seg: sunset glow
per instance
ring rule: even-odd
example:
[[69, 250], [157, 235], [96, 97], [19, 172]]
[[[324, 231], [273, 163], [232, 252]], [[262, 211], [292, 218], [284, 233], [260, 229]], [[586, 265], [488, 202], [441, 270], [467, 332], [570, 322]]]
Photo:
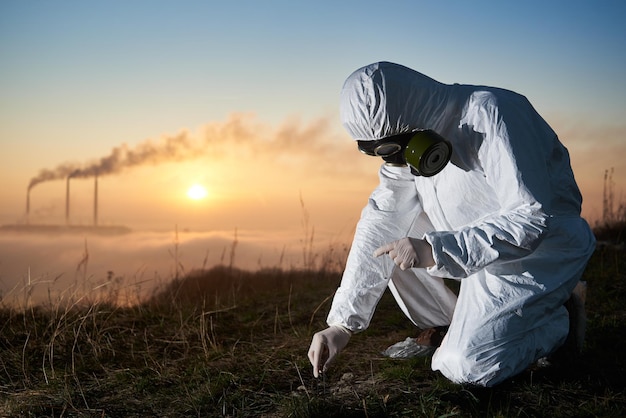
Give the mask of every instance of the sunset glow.
[[187, 195], [190, 199], [195, 200], [199, 200], [203, 199], [207, 197], [208, 193], [205, 187], [200, 184], [193, 184], [187, 191]]

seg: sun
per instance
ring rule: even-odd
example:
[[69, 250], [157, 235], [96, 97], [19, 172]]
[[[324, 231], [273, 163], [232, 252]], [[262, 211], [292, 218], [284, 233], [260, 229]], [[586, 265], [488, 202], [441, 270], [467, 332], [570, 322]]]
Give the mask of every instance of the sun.
[[207, 197], [208, 193], [205, 187], [199, 184], [193, 184], [187, 191], [187, 195], [190, 199], [195, 200], [199, 200], [203, 199]]

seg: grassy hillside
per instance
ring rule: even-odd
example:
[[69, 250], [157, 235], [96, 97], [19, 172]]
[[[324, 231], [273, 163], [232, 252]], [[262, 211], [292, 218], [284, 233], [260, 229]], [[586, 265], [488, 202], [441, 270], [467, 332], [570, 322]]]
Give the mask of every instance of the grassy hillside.
[[626, 417], [626, 306], [626, 259], [623, 246], [603, 245], [596, 250], [583, 278], [588, 282], [588, 331], [584, 355], [575, 362], [541, 369], [534, 367], [493, 389], [478, 389], [454, 385], [430, 369], [428, 359], [402, 361], [386, 359], [379, 354], [382, 349], [415, 333], [388, 293], [384, 296], [369, 330], [356, 336], [324, 379], [314, 380], [306, 354], [312, 334], [325, 326], [324, 321], [334, 291], [340, 279], [339, 272], [265, 270], [253, 273], [222, 267], [194, 273], [173, 282], [145, 302], [132, 306], [118, 306], [105, 298], [77, 299], [70, 303], [17, 309], [5, 307], [0, 310], [0, 417], [181, 417], [256, 416], [279, 417], [470, 416], [570, 417], [575, 416]]

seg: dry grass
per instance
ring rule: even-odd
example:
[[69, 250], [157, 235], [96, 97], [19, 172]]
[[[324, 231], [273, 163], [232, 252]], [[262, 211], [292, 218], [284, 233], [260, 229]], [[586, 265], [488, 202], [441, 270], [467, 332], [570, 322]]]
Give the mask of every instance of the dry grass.
[[42, 306], [7, 307], [0, 309], [0, 415], [10, 417], [176, 417], [259, 416], [276, 417], [473, 416], [569, 417], [573, 416], [626, 417], [625, 357], [626, 343], [626, 259], [623, 247], [608, 245], [597, 249], [584, 276], [588, 283], [588, 335], [585, 353], [577, 362], [544, 369], [533, 368], [493, 389], [479, 389], [454, 385], [430, 369], [428, 360], [395, 361], [383, 358], [378, 352], [414, 332], [387, 293], [382, 300], [369, 330], [355, 337], [324, 380], [313, 379], [306, 354], [312, 333], [325, 326], [324, 321], [332, 295], [341, 277], [334, 269], [279, 270], [271, 269], [251, 273], [226, 266], [191, 273], [170, 283], [145, 302], [122, 306], [116, 303], [115, 285], [98, 297], [75, 297]]

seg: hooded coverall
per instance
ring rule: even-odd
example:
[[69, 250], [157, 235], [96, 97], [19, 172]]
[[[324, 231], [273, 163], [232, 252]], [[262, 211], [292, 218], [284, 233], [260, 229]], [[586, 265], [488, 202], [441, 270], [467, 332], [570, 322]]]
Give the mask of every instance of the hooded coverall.
[[[449, 325], [448, 333], [432, 358], [432, 367], [454, 382], [491, 386], [522, 371], [538, 359], [549, 354], [565, 342], [568, 332], [568, 313], [563, 305], [578, 282], [595, 245], [595, 239], [588, 225], [580, 216], [582, 198], [574, 178], [567, 150], [550, 127], [523, 96], [508, 90], [490, 87], [441, 83], [406, 67], [382, 61], [359, 69], [346, 80], [341, 93], [341, 116], [343, 125], [355, 140], [375, 140], [419, 129], [432, 129], [451, 142], [453, 151], [450, 163], [434, 177], [415, 176], [405, 167], [382, 166], [379, 173], [380, 184], [372, 193], [359, 221], [340, 286], [335, 295], [327, 320], [328, 325], [339, 325], [353, 332], [365, 331], [384, 291], [388, 287], [407, 316], [420, 328]], [[382, 245], [407, 236], [425, 239], [432, 247], [434, 267], [399, 270], [387, 257], [375, 258], [371, 254]], [[442, 277], [461, 280], [458, 297], [446, 287]]]

